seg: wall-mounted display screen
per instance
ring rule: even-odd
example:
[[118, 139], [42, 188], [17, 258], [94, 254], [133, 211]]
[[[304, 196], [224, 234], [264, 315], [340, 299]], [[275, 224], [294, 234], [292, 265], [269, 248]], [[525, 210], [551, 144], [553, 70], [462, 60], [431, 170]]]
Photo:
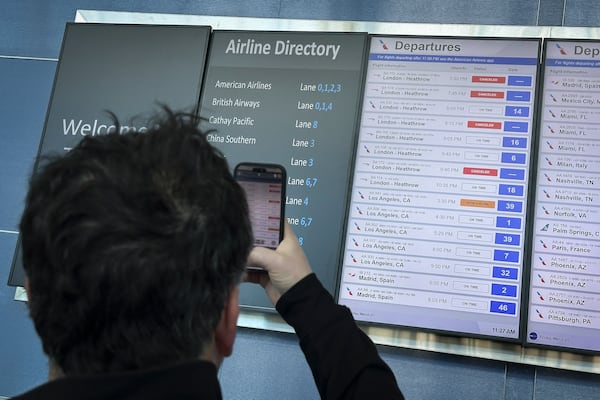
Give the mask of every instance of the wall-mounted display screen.
[[[206, 26], [129, 25], [115, 24], [70, 24], [66, 26], [60, 56], [39, 150], [39, 155], [60, 154], [70, 150], [85, 136], [103, 135], [116, 130], [108, 110], [113, 112], [121, 123], [121, 132], [144, 131], [148, 113], [160, 104], [169, 105], [173, 110], [195, 111], [198, 103], [211, 28]], [[25, 281], [19, 245], [17, 247], [9, 281], [10, 285], [23, 286]]]
[[526, 342], [583, 350], [600, 351], [600, 81], [600, 41], [575, 41], [547, 40], [545, 44], [544, 77], [541, 99], [539, 132], [540, 136], [537, 169], [535, 204], [535, 224], [533, 234], [528, 318]]
[[[315, 272], [326, 287], [333, 293], [336, 286], [350, 175], [358, 125], [358, 119], [368, 36], [360, 33], [214, 31], [210, 49], [201, 103], [200, 114], [214, 131], [208, 135], [209, 141], [224, 153], [232, 170], [240, 161], [280, 164], [287, 170], [285, 215], [298, 237]], [[273, 308], [261, 287], [251, 284], [243, 284], [239, 302], [246, 307]]]
[[344, 249], [343, 267], [340, 279], [339, 302], [349, 306], [357, 320], [513, 340], [520, 338], [520, 307], [525, 244], [526, 213], [531, 155], [536, 83], [541, 40], [402, 37], [372, 36]]

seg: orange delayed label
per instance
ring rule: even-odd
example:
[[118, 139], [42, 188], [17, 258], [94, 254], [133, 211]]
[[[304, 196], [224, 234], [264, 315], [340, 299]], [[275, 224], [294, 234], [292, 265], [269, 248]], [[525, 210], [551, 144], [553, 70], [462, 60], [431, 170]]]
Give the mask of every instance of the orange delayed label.
[[463, 206], [469, 207], [488, 208], [495, 208], [495, 201], [482, 200], [474, 199], [461, 199], [460, 201], [460, 205]]

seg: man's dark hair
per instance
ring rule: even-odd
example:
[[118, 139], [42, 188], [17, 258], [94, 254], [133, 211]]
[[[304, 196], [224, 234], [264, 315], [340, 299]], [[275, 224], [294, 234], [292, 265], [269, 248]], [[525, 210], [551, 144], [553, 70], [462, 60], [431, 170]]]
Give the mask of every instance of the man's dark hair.
[[29, 304], [31, 316], [46, 353], [67, 375], [96, 373], [144, 368], [198, 358], [203, 348], [211, 339], [230, 291], [240, 280], [253, 242], [246, 201], [241, 187], [236, 183], [222, 154], [210, 145], [198, 126], [199, 120], [191, 115], [174, 113], [166, 109], [159, 121], [145, 133], [111, 134], [85, 138], [65, 156], [46, 160], [32, 177], [20, 226], [24, 267], [29, 282]]

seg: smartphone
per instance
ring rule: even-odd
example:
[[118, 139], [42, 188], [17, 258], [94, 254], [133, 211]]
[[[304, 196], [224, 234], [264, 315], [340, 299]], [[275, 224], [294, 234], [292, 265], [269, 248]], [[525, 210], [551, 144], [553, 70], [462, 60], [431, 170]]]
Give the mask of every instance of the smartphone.
[[274, 164], [244, 162], [237, 165], [234, 170], [234, 177], [245, 192], [249, 208], [251, 224], [253, 229], [255, 246], [259, 246], [271, 248], [276, 248], [283, 238], [286, 177], [286, 172], [283, 166]]

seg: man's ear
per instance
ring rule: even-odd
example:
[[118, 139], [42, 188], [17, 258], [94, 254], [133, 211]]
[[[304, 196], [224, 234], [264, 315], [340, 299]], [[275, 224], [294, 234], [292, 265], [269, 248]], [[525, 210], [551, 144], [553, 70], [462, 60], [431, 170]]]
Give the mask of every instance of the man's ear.
[[220, 356], [227, 357], [232, 354], [237, 328], [237, 322], [240, 311], [239, 302], [239, 286], [235, 286], [230, 292], [215, 332], [215, 344]]
[[27, 277], [25, 277], [25, 282], [24, 286], [27, 297], [29, 299], [30, 292], [29, 281]]

